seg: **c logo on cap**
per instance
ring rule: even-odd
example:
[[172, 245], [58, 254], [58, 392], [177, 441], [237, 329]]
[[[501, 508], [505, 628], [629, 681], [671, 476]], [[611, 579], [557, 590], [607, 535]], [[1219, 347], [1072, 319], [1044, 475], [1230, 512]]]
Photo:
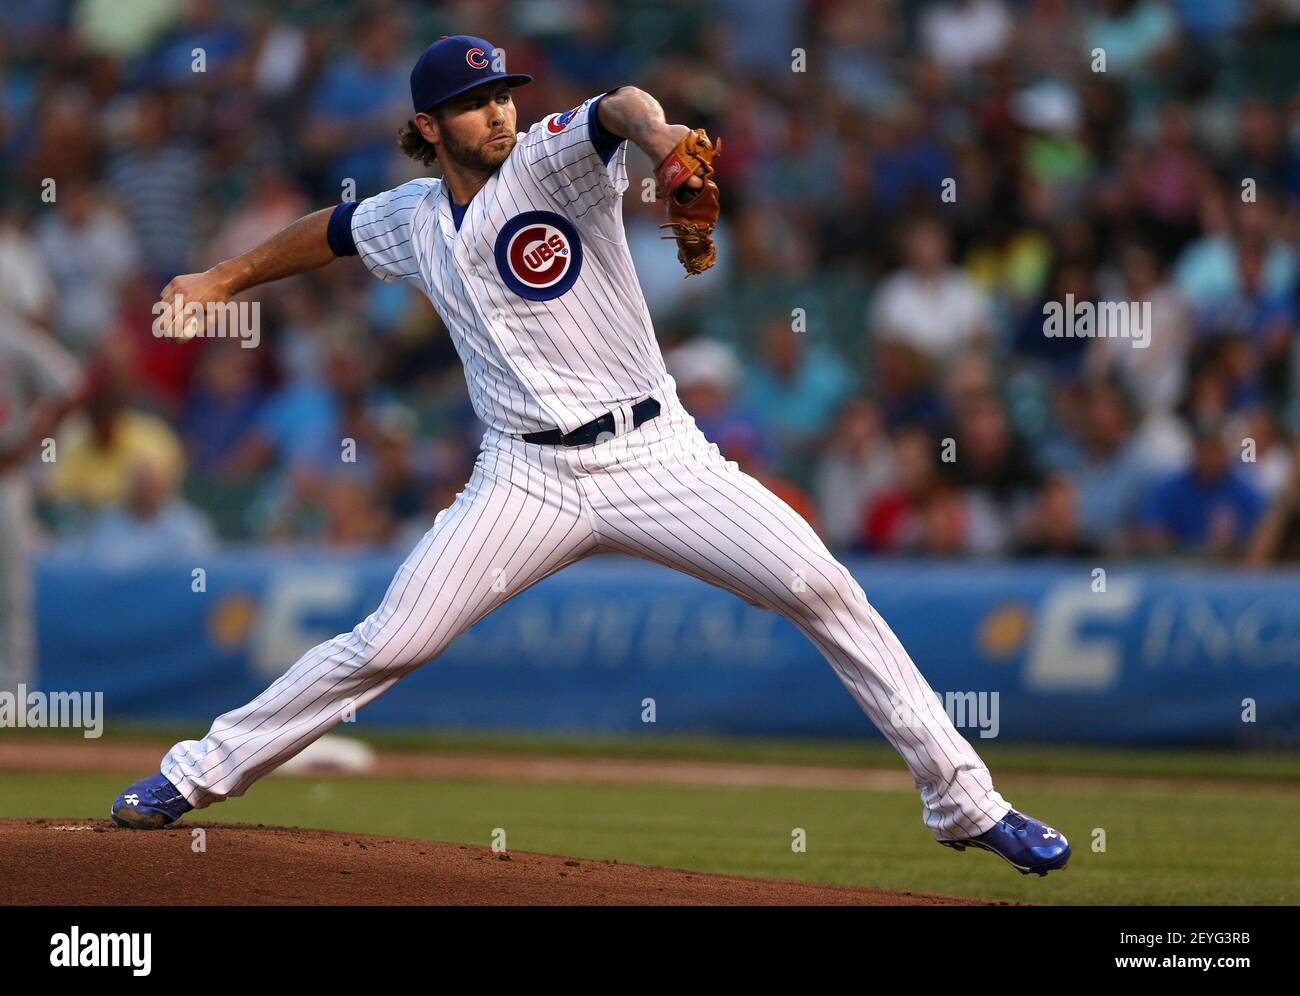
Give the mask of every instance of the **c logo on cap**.
[[530, 211], [516, 216], [503, 226], [495, 242], [494, 256], [503, 282], [517, 295], [533, 301], [546, 301], [559, 297], [571, 288], [578, 278], [583, 263], [583, 249], [577, 231], [569, 220], [556, 213], [544, 211]]
[[476, 47], [469, 49], [466, 53], [466, 60], [469, 66], [476, 69], [482, 69], [487, 68], [489, 62], [483, 49]]

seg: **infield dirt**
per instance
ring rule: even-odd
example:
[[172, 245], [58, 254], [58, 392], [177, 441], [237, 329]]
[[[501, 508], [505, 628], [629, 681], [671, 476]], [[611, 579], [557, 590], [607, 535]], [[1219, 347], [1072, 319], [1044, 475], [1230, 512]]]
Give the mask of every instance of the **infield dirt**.
[[[698, 905], [1005, 905], [1009, 903], [932, 894], [729, 876], [526, 852], [495, 852], [487, 847], [278, 827], [187, 822], [159, 831], [127, 831], [106, 820], [0, 820], [0, 905], [246, 905], [250, 904], [353, 905]], [[204, 829], [204, 852], [194, 851], [194, 829]]]

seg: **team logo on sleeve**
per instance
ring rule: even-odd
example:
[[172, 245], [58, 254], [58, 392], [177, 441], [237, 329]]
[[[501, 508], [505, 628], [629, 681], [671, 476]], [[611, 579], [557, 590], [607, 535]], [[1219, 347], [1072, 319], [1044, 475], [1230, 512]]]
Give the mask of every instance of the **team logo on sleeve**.
[[546, 126], [548, 131], [553, 134], [557, 134], [563, 131], [573, 119], [581, 108], [581, 104], [580, 106], [572, 109], [561, 114], [554, 114], [549, 117], [546, 122]]
[[535, 301], [551, 300], [567, 292], [577, 280], [583, 262], [583, 250], [577, 231], [567, 219], [556, 213], [545, 211], [530, 211], [514, 217], [503, 226], [495, 242], [495, 260], [504, 283], [519, 296]]

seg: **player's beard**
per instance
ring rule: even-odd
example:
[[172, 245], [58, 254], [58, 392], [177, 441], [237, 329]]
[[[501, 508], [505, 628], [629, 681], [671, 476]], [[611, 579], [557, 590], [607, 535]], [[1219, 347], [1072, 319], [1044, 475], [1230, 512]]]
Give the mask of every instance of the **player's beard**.
[[509, 141], [500, 145], [474, 145], [463, 143], [451, 134], [444, 134], [442, 153], [463, 168], [489, 173], [499, 169], [508, 157], [515, 144], [514, 136], [510, 134]]

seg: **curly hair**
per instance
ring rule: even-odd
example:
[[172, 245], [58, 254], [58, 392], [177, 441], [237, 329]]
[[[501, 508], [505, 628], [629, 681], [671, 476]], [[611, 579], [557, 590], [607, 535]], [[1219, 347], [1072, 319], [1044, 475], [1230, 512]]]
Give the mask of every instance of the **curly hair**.
[[[425, 139], [413, 120], [408, 120], [406, 125], [399, 129], [398, 136], [398, 143], [403, 154], [427, 167], [433, 165], [437, 160], [437, 151], [436, 146]], [[437, 111], [429, 112], [436, 116]]]

